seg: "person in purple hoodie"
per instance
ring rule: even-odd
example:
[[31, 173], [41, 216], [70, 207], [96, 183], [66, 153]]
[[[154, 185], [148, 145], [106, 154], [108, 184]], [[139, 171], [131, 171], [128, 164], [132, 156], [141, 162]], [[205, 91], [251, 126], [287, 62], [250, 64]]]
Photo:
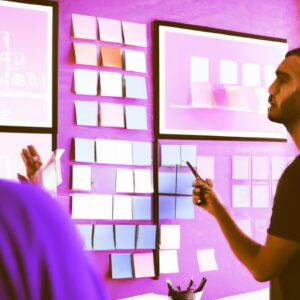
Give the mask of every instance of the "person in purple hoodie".
[[[55, 200], [39, 186], [32, 184], [22, 184], [0, 180], [0, 300], [104, 300], [108, 299], [105, 289], [100, 280], [95, 273], [82, 247], [81, 241], [71, 220]], [[34, 173], [30, 174], [26, 173], [33, 179]]]

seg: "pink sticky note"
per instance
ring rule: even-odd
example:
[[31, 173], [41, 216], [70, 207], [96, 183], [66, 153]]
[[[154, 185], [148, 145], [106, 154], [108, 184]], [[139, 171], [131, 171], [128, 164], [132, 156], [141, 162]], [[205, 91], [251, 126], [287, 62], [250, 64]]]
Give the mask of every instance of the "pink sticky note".
[[147, 39], [146, 28], [146, 24], [142, 24], [122, 21], [122, 24], [124, 36], [124, 41], [126, 45], [132, 45], [136, 46], [147, 47]]
[[95, 44], [79, 43], [73, 43], [74, 47], [76, 64], [82, 64], [94, 66], [97, 66], [97, 49]]
[[100, 103], [100, 122], [101, 126], [118, 127], [123, 128], [125, 127], [124, 116], [124, 106], [120, 104], [104, 103]]
[[134, 267], [135, 273], [135, 277], [138, 278], [147, 277], [151, 277], [155, 276], [154, 266], [154, 262], [153, 253], [134, 253], [133, 256]]
[[100, 40], [103, 41], [109, 42], [122, 43], [123, 41], [122, 37], [121, 22], [120, 20], [109, 19], [105, 18], [98, 18], [99, 32], [100, 36]]
[[225, 85], [225, 89], [228, 106], [228, 108], [234, 109], [237, 110], [249, 110], [249, 108], [245, 94], [242, 87]]
[[191, 82], [191, 94], [192, 106], [197, 107], [203, 107], [212, 108], [215, 106], [215, 102], [213, 92], [211, 85], [206, 83], [200, 82]]
[[97, 35], [96, 28], [95, 17], [91, 16], [82, 15], [76, 14], [72, 14], [73, 34], [74, 38], [90, 39], [95, 40], [97, 39]]

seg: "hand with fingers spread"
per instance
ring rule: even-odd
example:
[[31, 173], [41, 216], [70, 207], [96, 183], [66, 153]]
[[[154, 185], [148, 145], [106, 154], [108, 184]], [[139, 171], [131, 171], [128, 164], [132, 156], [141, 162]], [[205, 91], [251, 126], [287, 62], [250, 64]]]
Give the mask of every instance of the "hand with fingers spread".
[[18, 173], [17, 175], [19, 180], [23, 182], [28, 182], [36, 184], [40, 184], [42, 183], [41, 174], [41, 170], [42, 162], [40, 156], [37, 151], [33, 145], [30, 145], [26, 148], [22, 149], [21, 156], [25, 165], [26, 171], [26, 176], [22, 175]]
[[213, 184], [211, 180], [207, 179], [204, 181], [197, 177], [193, 184], [194, 187], [192, 196], [193, 202], [196, 205], [201, 207], [207, 211], [209, 213], [215, 217], [217, 213], [223, 206], [221, 203], [219, 195], [216, 192], [213, 188]]

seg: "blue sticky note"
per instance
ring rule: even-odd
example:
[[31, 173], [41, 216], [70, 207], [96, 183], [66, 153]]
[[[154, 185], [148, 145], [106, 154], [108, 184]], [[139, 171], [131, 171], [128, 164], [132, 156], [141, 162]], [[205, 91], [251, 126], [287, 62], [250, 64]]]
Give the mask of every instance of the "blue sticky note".
[[87, 224], [77, 224], [76, 227], [82, 240], [84, 250], [92, 250], [92, 233], [93, 225]]
[[159, 172], [159, 193], [166, 193], [175, 194], [176, 190], [176, 173], [174, 172]]
[[181, 162], [182, 166], [186, 166], [186, 161], [188, 161], [190, 162], [192, 166], [196, 167], [197, 163], [197, 149], [196, 145], [181, 145]]
[[129, 129], [143, 130], [147, 130], [147, 112], [146, 107], [142, 106], [132, 105], [127, 105], [125, 106], [126, 124], [126, 128]]
[[151, 152], [152, 154], [151, 148], [152, 144], [149, 142], [133, 142], [132, 147], [133, 145], [133, 165], [144, 166], [150, 166], [152, 163], [152, 157]]
[[190, 172], [185, 173], [179, 172], [181, 173], [177, 173], [177, 189], [176, 193], [178, 194], [182, 194], [191, 195], [192, 193], [193, 188], [192, 184], [195, 179], [194, 175]]
[[134, 98], [143, 99], [147, 99], [147, 95], [146, 78], [141, 76], [124, 75], [126, 96], [128, 98]]
[[98, 105], [99, 105], [97, 101], [75, 101], [76, 120], [76, 124], [78, 125], [89, 126], [98, 126]]
[[159, 219], [175, 219], [175, 196], [159, 196]]
[[151, 197], [137, 196], [133, 196], [132, 199], [133, 220], [151, 220]]
[[191, 196], [177, 196], [176, 199], [176, 219], [194, 219], [194, 204], [193, 204]]
[[161, 145], [161, 165], [164, 166], [172, 166], [179, 165], [181, 164], [180, 145]]
[[133, 277], [132, 266], [131, 254], [129, 253], [114, 253], [112, 254], [111, 255], [111, 264], [112, 278], [131, 278]]
[[137, 232], [137, 241], [136, 248], [139, 249], [155, 249], [156, 243], [156, 225], [138, 225]]
[[94, 225], [94, 237], [93, 242], [94, 250], [111, 250], [115, 249], [114, 238], [114, 234], [113, 225], [111, 224], [105, 224], [103, 225]]
[[115, 233], [116, 249], [135, 249], [135, 245], [136, 227], [135, 225], [115, 225]]
[[75, 138], [74, 137], [75, 155], [75, 161], [78, 162], [91, 162], [89, 163], [95, 162], [95, 141], [91, 139]]

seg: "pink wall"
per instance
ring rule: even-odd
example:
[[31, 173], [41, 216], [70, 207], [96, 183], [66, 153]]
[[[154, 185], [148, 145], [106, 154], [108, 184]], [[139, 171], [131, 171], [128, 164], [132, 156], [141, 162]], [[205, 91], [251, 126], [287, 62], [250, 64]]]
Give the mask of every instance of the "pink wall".
[[[165, 20], [186, 23], [261, 35], [273, 36], [288, 39], [290, 49], [300, 44], [297, 4], [295, 0], [256, 0], [250, 1], [242, 0], [216, 1], [201, 0], [197, 1], [187, 0], [132, 0], [126, 1], [118, 0], [60, 0], [59, 5], [60, 16], [59, 22], [59, 123], [58, 146], [67, 150], [63, 160], [63, 171], [64, 183], [58, 192], [62, 195], [69, 195], [69, 178], [71, 147], [71, 138], [76, 137], [126, 138], [130, 140], [153, 141], [153, 97], [151, 63], [151, 24], [153, 20]], [[84, 129], [75, 126], [74, 101], [77, 97], [71, 90], [73, 77], [74, 61], [71, 36], [71, 13], [74, 13], [118, 19], [148, 24], [148, 40], [147, 57], [149, 70], [147, 75], [148, 95], [148, 132], [126, 131], [121, 129], [95, 128]], [[231, 253], [214, 220], [198, 209], [195, 220], [180, 222], [182, 235], [179, 266], [180, 275], [160, 276], [160, 280], [146, 279], [122, 280], [110, 280], [109, 257], [108, 252], [98, 252], [93, 254], [93, 260], [100, 276], [104, 277], [107, 287], [112, 299], [116, 299], [143, 293], [156, 292], [162, 294], [166, 292], [165, 278], [169, 277], [176, 284], [186, 285], [190, 276], [194, 276], [197, 283], [204, 274], [208, 279], [203, 299], [213, 299], [263, 288], [266, 284], [256, 283], [241, 264], [237, 262]], [[292, 143], [248, 142], [198, 141], [198, 154], [215, 156], [217, 165], [216, 176], [216, 188], [223, 197], [225, 204], [229, 205], [230, 187], [230, 157], [235, 154], [244, 155], [294, 156], [296, 152]], [[195, 257], [195, 249], [216, 248], [220, 271], [203, 274], [199, 273]], [[242, 209], [233, 211], [234, 216], [238, 218], [267, 218], [271, 210], [255, 211], [248, 209]], [[126, 103], [126, 99], [122, 99], [122, 103]]]

